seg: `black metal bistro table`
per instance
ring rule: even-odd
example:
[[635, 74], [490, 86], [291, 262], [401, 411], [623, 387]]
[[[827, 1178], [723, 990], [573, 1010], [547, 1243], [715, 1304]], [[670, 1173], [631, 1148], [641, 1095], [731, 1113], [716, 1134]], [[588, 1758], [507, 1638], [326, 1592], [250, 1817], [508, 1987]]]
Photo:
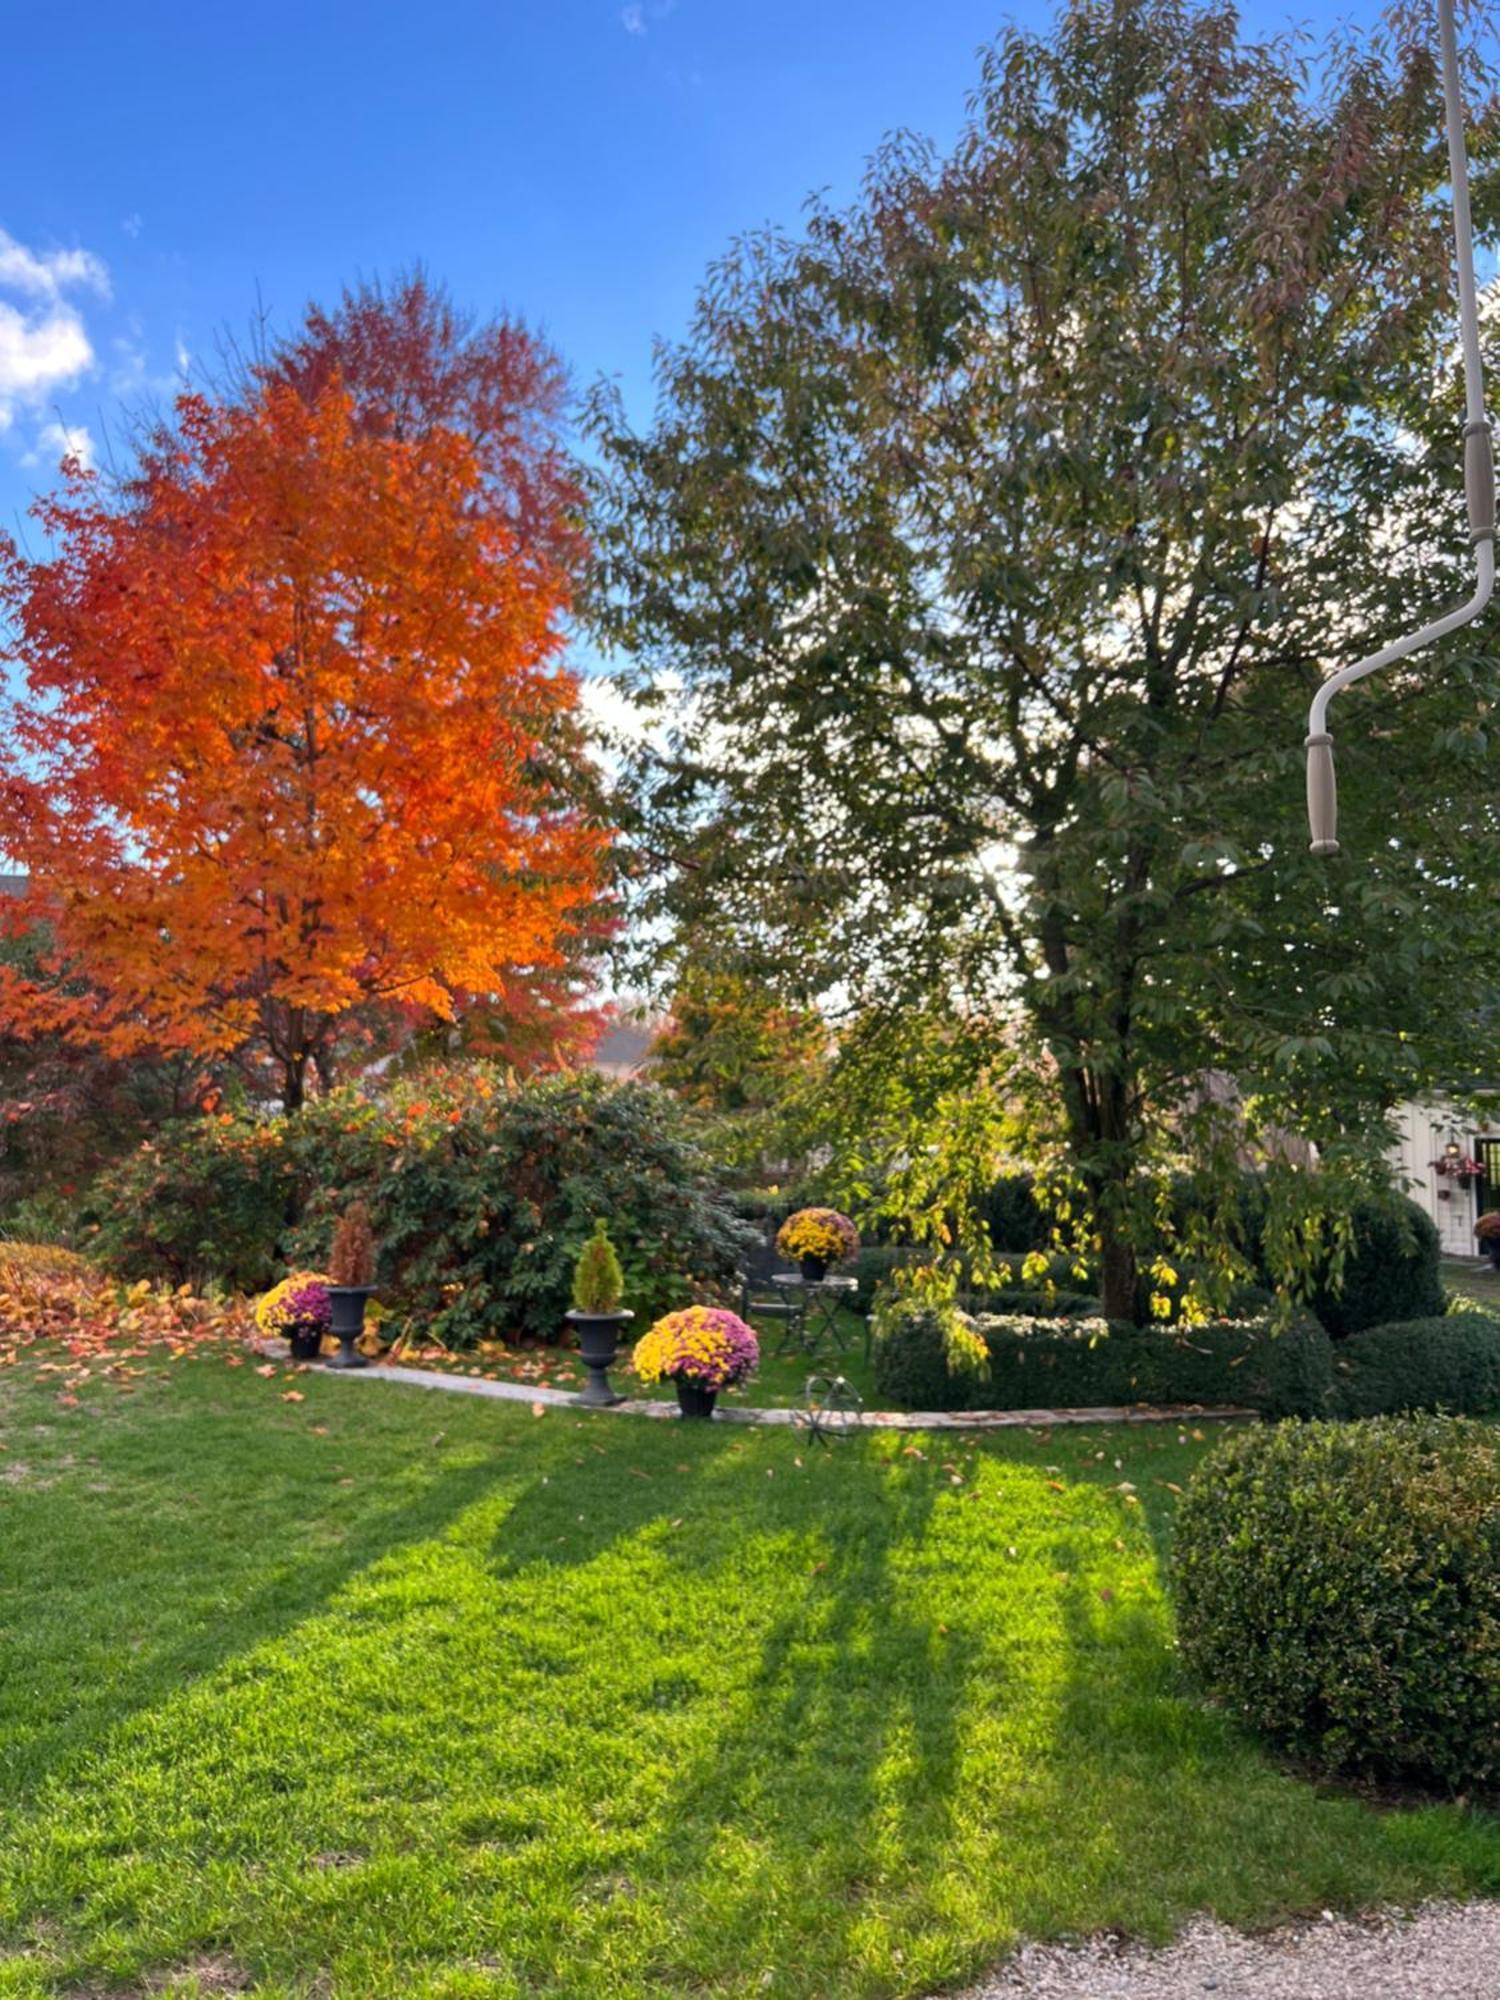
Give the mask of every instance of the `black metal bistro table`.
[[777, 1273], [771, 1279], [771, 1283], [786, 1292], [800, 1304], [801, 1312], [788, 1322], [778, 1353], [799, 1351], [810, 1357], [816, 1354], [826, 1336], [841, 1350], [846, 1344], [838, 1317], [840, 1308], [850, 1303], [858, 1288], [858, 1280], [853, 1277], [828, 1276], [818, 1281], [809, 1281], [797, 1273]]

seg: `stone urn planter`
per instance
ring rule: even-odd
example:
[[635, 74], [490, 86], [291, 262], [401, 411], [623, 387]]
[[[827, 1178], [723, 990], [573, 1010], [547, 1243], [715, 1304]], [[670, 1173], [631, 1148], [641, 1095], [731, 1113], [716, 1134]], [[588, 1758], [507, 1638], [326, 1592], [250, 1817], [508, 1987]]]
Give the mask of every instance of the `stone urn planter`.
[[614, 1407], [625, 1399], [609, 1385], [607, 1370], [617, 1361], [621, 1328], [633, 1320], [634, 1313], [622, 1309], [606, 1312], [589, 1312], [574, 1308], [564, 1316], [577, 1337], [580, 1357], [588, 1374], [588, 1381], [577, 1399], [581, 1406], [600, 1408]]
[[358, 1351], [355, 1343], [363, 1331], [366, 1305], [374, 1290], [371, 1285], [329, 1285], [328, 1290], [331, 1312], [331, 1330], [340, 1342], [338, 1351], [329, 1357], [326, 1366], [336, 1369], [362, 1368], [369, 1365], [367, 1357]]
[[369, 1366], [367, 1358], [357, 1350], [356, 1343], [363, 1330], [367, 1303], [374, 1290], [375, 1250], [368, 1212], [363, 1202], [355, 1202], [343, 1213], [334, 1231], [330, 1257], [330, 1282], [327, 1289], [331, 1315], [331, 1330], [339, 1340], [338, 1351], [326, 1363], [332, 1369], [354, 1369]]

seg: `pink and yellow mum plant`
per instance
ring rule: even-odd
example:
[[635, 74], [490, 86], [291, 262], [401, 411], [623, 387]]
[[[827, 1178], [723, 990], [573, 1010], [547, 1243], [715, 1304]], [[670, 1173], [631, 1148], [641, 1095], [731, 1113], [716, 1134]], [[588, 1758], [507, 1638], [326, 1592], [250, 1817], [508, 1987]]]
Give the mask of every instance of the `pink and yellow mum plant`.
[[302, 1271], [292, 1273], [260, 1298], [255, 1309], [255, 1319], [262, 1332], [275, 1336], [289, 1336], [300, 1329], [326, 1331], [331, 1323], [331, 1306], [327, 1289], [329, 1281], [323, 1274]]
[[759, 1344], [751, 1327], [734, 1312], [721, 1308], [695, 1306], [666, 1315], [654, 1323], [633, 1349], [633, 1367], [644, 1382], [683, 1378], [706, 1389], [719, 1390], [736, 1387], [752, 1373], [759, 1361]]

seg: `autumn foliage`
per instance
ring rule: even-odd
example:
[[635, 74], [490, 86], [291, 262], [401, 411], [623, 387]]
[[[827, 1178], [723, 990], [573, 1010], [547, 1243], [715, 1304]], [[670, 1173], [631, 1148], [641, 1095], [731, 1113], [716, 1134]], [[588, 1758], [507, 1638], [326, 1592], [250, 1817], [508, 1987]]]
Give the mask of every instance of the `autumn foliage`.
[[203, 1299], [185, 1285], [175, 1290], [141, 1281], [127, 1287], [111, 1279], [74, 1254], [46, 1246], [0, 1243], [0, 1369], [29, 1361], [39, 1376], [54, 1376], [65, 1403], [84, 1382], [97, 1378], [125, 1384], [146, 1373], [146, 1365], [208, 1351], [235, 1354], [254, 1330], [245, 1302]]
[[[595, 903], [605, 838], [570, 799], [580, 759], [576, 681], [561, 661], [558, 623], [566, 607], [568, 536], [549, 447], [518, 418], [502, 452], [455, 421], [377, 421], [367, 392], [328, 364], [314, 381], [265, 372], [232, 401], [187, 394], [122, 493], [74, 465], [37, 513], [52, 550], [36, 560], [0, 543], [0, 600], [15, 634], [5, 658], [25, 675], [0, 760], [0, 850], [28, 871], [33, 887], [16, 920], [48, 922], [53, 978], [6, 977], [0, 995], [11, 1023], [89, 1038], [107, 1050], [259, 1051], [289, 1107], [301, 1102], [310, 1065], [327, 1083], [352, 1020], [448, 1018], [471, 996], [495, 995], [570, 964], [570, 940]], [[529, 452], [542, 471], [523, 487], [515, 470]]]

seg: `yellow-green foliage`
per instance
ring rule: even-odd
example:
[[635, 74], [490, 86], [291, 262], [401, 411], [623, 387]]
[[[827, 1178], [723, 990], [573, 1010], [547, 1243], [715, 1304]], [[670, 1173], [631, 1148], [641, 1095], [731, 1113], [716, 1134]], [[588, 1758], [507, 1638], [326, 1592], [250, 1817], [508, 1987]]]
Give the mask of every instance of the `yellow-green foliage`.
[[74, 1251], [55, 1245], [0, 1240], [0, 1272], [7, 1268], [33, 1275], [68, 1277], [83, 1275], [90, 1268], [84, 1258]]
[[573, 1291], [574, 1306], [580, 1312], [592, 1314], [612, 1313], [620, 1309], [624, 1291], [624, 1279], [620, 1261], [602, 1218], [595, 1222], [594, 1233], [580, 1252], [575, 1269]]

